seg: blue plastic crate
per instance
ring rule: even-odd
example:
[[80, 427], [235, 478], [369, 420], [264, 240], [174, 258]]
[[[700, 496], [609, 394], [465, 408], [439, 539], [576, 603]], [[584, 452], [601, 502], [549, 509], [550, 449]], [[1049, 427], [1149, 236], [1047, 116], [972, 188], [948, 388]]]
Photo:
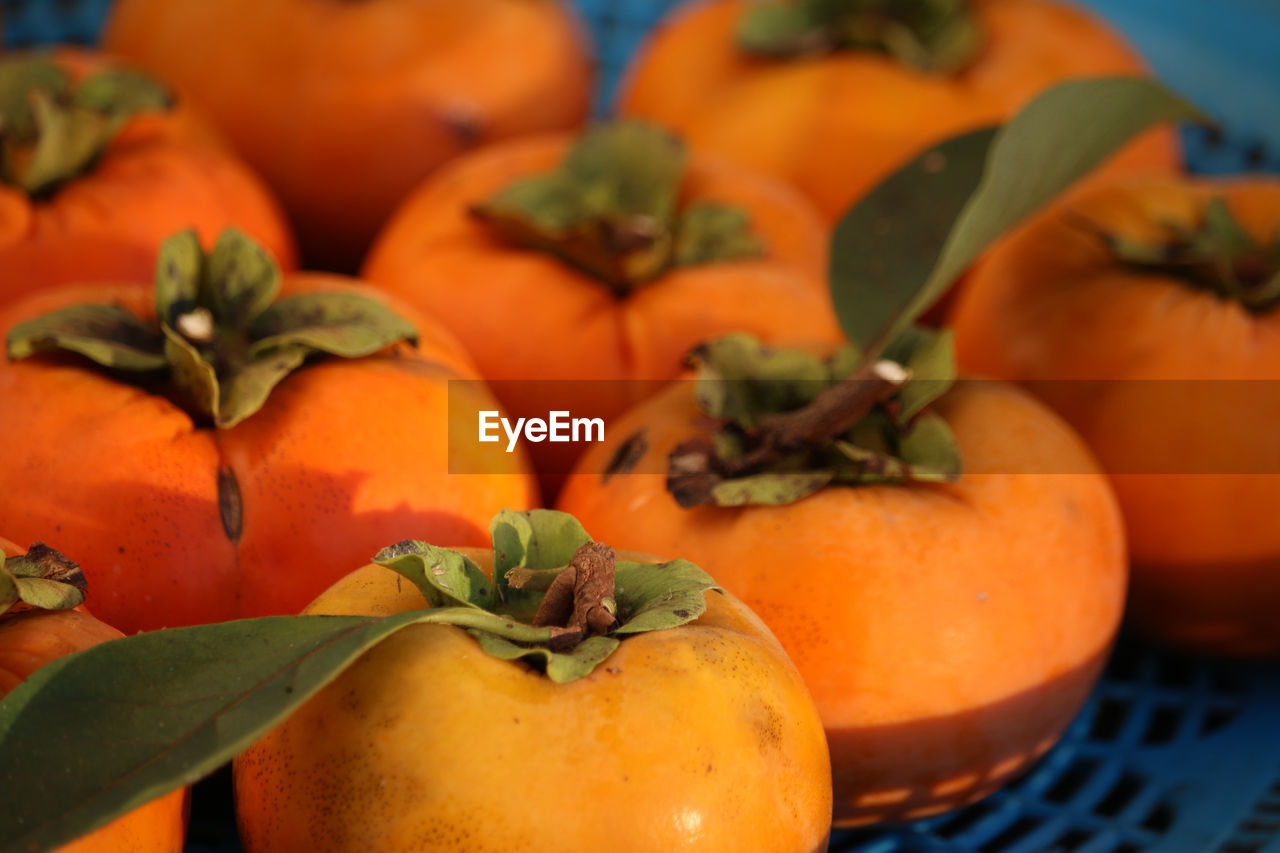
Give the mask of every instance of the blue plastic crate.
[[[1158, 649], [1127, 637], [1121, 641], [1099, 687], [1061, 742], [1019, 780], [972, 807], [893, 829], [836, 833], [831, 850], [845, 853], [1280, 853], [1280, 667], [1215, 661]], [[1203, 172], [1280, 171], [1280, 0], [1079, 0], [1107, 17], [1140, 48], [1163, 79], [1206, 108], [1221, 124], [1221, 134], [1186, 131], [1186, 152], [1191, 169]], [[576, 0], [593, 34], [602, 76], [596, 111], [607, 113], [618, 78], [634, 50], [674, 0]], [[64, 41], [92, 43], [110, 0], [0, 0], [6, 47]], [[187, 849], [196, 853], [237, 851], [226, 772], [199, 785]]]

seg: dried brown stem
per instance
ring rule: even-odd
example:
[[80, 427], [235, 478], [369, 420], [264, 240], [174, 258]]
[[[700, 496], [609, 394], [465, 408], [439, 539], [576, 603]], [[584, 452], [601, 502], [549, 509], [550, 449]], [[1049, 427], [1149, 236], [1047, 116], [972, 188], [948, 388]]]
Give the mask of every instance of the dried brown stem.
[[613, 549], [603, 543], [587, 542], [578, 549], [569, 565], [558, 575], [549, 587], [532, 621], [534, 627], [552, 627], [551, 648], [555, 650], [570, 648], [589, 636], [607, 634], [616, 623], [614, 598], [616, 561]]

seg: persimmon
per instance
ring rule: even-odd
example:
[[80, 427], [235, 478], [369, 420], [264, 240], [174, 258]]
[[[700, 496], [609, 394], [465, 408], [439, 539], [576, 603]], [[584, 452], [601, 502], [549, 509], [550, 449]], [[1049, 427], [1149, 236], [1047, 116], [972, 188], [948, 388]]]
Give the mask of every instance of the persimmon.
[[[633, 62], [619, 100], [621, 112], [667, 125], [684, 134], [695, 149], [721, 154], [755, 170], [792, 182], [832, 221], [881, 180], [931, 144], [949, 136], [1006, 120], [1042, 90], [1073, 77], [1146, 74], [1142, 60], [1121, 37], [1090, 13], [1054, 0], [951, 0], [886, 4], [877, 0], [795, 0], [760, 4], [739, 0], [712, 0], [683, 8], [655, 32]], [[1170, 172], [1179, 162], [1174, 131], [1164, 128], [1152, 131], [1121, 151], [1105, 170]]]
[[[484, 523], [501, 506], [530, 506], [536, 489], [522, 454], [501, 455], [486, 464], [447, 448], [449, 380], [479, 380], [467, 357], [447, 333], [411, 309], [354, 282], [323, 274], [281, 275], [264, 251], [242, 235], [228, 231], [206, 258], [190, 233], [169, 240], [160, 254], [154, 295], [135, 285], [72, 286], [38, 294], [0, 311], [10, 359], [0, 366], [0, 442], [6, 449], [0, 460], [0, 517], [18, 537], [55, 539], [86, 562], [91, 583], [102, 580], [94, 611], [124, 632], [295, 611], [380, 543], [409, 525], [451, 542], [484, 541]], [[471, 381], [460, 399], [488, 395], [481, 382]], [[279, 287], [286, 297], [271, 303]]]
[[97, 281], [147, 281], [151, 276], [159, 244], [176, 231], [192, 227], [208, 244], [229, 225], [240, 228], [262, 243], [285, 269], [295, 266], [295, 253], [291, 232], [270, 192], [184, 100], [174, 101], [163, 85], [95, 54], [62, 47], [51, 54], [9, 55], [0, 64], [5, 99], [0, 106], [5, 132], [0, 161], [0, 304], [58, 284]]
[[[895, 407], [918, 405], [920, 387], [940, 393], [939, 373], [916, 388], [916, 404], [894, 387], [908, 373], [884, 363], [830, 386], [800, 353], [769, 353], [732, 338], [699, 351], [705, 375], [695, 402], [695, 383], [682, 381], [626, 414], [567, 480], [557, 505], [620, 547], [689, 555], [763, 618], [806, 678], [828, 733], [835, 786], [835, 820], [841, 826], [934, 814], [987, 795], [1049, 748], [1085, 701], [1106, 658], [1121, 616], [1126, 579], [1123, 531], [1112, 493], [1080, 439], [1045, 407], [1011, 385], [962, 383], [919, 414], [895, 428]], [[856, 425], [839, 440], [780, 438], [775, 446], [810, 447], [778, 460], [776, 474], [758, 449], [736, 459], [750, 465], [734, 475], [706, 451], [746, 441], [737, 425], [771, 423], [758, 410], [765, 404], [791, 412], [797, 401], [850, 391]], [[958, 474], [947, 426], [963, 458], [964, 474]], [[935, 352], [945, 338], [924, 341], [915, 353]], [[706, 424], [731, 424], [712, 438]]]
[[[43, 545], [24, 550], [9, 540], [0, 538], [0, 647], [0, 699], [39, 668], [60, 657], [123, 636], [119, 631], [94, 617], [76, 605], [84, 600], [83, 577], [75, 563]], [[57, 848], [57, 853], [180, 853], [185, 842], [187, 791], [185, 787], [158, 798], [122, 816], [75, 841]], [[9, 597], [15, 576], [40, 580], [64, 589], [59, 593], [44, 589], [45, 600], [38, 606], [19, 610], [20, 596]], [[10, 558], [29, 558], [20, 570]], [[62, 599], [56, 603], [47, 599], [51, 594]]]
[[447, 160], [476, 147], [521, 134], [571, 128], [587, 117], [593, 76], [583, 34], [567, 3], [514, 0], [383, 0], [333, 3], [327, 0], [244, 0], [176, 5], [166, 0], [123, 0], [114, 4], [102, 38], [109, 49], [163, 75], [206, 107], [243, 156], [280, 195], [297, 230], [308, 265], [353, 272], [382, 222], [412, 188]]
[[[452, 603], [441, 591], [458, 589], [453, 572], [467, 559], [469, 576], [482, 585], [514, 572], [571, 579], [564, 606], [578, 612], [578, 602], [614, 602], [599, 627], [560, 651], [558, 658], [587, 657], [568, 673], [556, 670], [555, 654], [447, 624], [410, 625], [372, 649], [236, 760], [234, 768], [239, 826], [246, 850], [425, 850], [619, 851], [688, 850], [794, 853], [825, 850], [830, 826], [830, 773], [821, 723], [800, 677], [773, 636], [756, 616], [693, 565], [620, 552], [588, 539], [580, 527], [542, 511], [528, 514], [534, 541], [498, 538], [503, 516], [495, 519], [494, 551], [440, 549], [409, 541], [386, 551], [372, 564], [340, 580], [306, 609], [307, 614], [389, 615]], [[566, 533], [555, 546], [539, 538], [539, 518]], [[406, 573], [424, 582], [448, 573], [450, 582], [433, 591], [405, 581]], [[553, 584], [530, 603], [538, 614], [552, 611]], [[567, 608], [544, 624], [559, 625], [575, 623]], [[595, 641], [606, 641], [603, 654], [580, 651]], [[643, 611], [650, 629], [645, 633], [632, 618]], [[531, 559], [515, 559], [512, 549], [526, 548]]]
[[[678, 375], [687, 350], [709, 336], [745, 329], [776, 343], [835, 342], [839, 337], [825, 287], [826, 239], [819, 219], [801, 196], [783, 185], [685, 150], [678, 139], [636, 122], [601, 126], [575, 139], [562, 135], [506, 142], [455, 161], [416, 190], [381, 233], [362, 271], [365, 278], [438, 318], [457, 334], [508, 411], [519, 417], [544, 417], [551, 408], [609, 420]], [[534, 462], [548, 483], [567, 472], [583, 445], [534, 445]]]
[[1131, 615], [1137, 626], [1161, 638], [1215, 652], [1238, 655], [1280, 655], [1280, 533], [1270, 515], [1280, 501], [1280, 462], [1272, 428], [1280, 417], [1280, 277], [1280, 179], [1258, 176], [1231, 180], [1180, 178], [1118, 180], [1079, 194], [1014, 236], [974, 271], [953, 314], [960, 360], [970, 370], [1024, 382], [1079, 430], [1110, 473], [1124, 513], [1132, 551]]

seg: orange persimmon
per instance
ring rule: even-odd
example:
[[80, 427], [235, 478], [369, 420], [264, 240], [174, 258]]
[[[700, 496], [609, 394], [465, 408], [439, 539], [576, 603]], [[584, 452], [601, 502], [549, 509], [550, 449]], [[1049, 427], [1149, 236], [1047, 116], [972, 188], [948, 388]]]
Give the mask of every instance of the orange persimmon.
[[998, 247], [970, 276], [953, 313], [959, 358], [966, 369], [1025, 383], [1080, 431], [1111, 475], [1127, 523], [1132, 556], [1131, 616], [1139, 627], [1165, 640], [1234, 655], [1280, 655], [1280, 530], [1272, 518], [1280, 500], [1280, 461], [1274, 431], [1280, 412], [1280, 179], [1255, 176], [1231, 180], [1180, 178], [1119, 179], [1076, 195]]
[[[272, 347], [240, 336], [245, 304], [260, 310], [274, 291], [269, 286], [251, 297], [222, 289], [274, 272], [253, 244], [225, 235], [206, 260], [190, 242], [172, 240], [162, 255], [158, 296], [135, 285], [72, 286], [38, 294], [0, 311], [0, 332], [7, 334], [11, 360], [0, 365], [0, 447], [0, 482], [31, 486], [0, 490], [0, 517], [18, 537], [59, 541], [88, 565], [91, 584], [101, 580], [94, 611], [125, 632], [296, 611], [371, 550], [404, 529], [423, 530], [446, 541], [484, 542], [484, 526], [498, 507], [533, 505], [537, 489], [521, 454], [504, 455], [477, 475], [474, 461], [447, 448], [449, 380], [479, 378], [454, 340], [430, 320], [367, 287], [327, 274], [295, 274], [283, 279], [284, 296], [251, 323], [294, 335]], [[41, 352], [43, 345], [68, 330], [34, 319], [84, 303], [106, 304], [104, 319], [89, 331], [117, 328], [126, 357], [151, 359], [133, 381], [72, 353]], [[360, 336], [359, 315], [374, 315], [398, 331], [367, 346], [363, 357], [321, 359], [296, 348], [303, 336]], [[272, 371], [276, 359], [302, 368], [283, 377], [256, 410], [236, 408], [245, 397], [239, 385], [251, 345], [268, 348], [250, 368]], [[183, 275], [195, 282], [203, 274], [214, 309], [177, 299], [160, 337], [157, 302]], [[198, 351], [219, 374], [212, 401], [190, 375], [206, 369], [175, 359], [174, 348]], [[465, 393], [487, 399], [483, 384], [473, 380]], [[339, 325], [327, 331], [320, 324], [327, 310]], [[292, 319], [274, 310], [297, 304]], [[388, 343], [414, 334], [417, 344]]]
[[[957, 0], [928, 4], [900, 3], [901, 21], [881, 3], [826, 3], [822, 9], [848, 16], [831, 24], [849, 32], [797, 34], [794, 45], [763, 45], [764, 55], [749, 53], [740, 44], [747, 14], [762, 16], [787, 3], [756, 4], [742, 0], [712, 0], [689, 5], [657, 29], [634, 62], [620, 97], [620, 112], [661, 123], [685, 134], [693, 148], [721, 154], [755, 170], [790, 181], [807, 194], [831, 222], [882, 179], [930, 145], [952, 135], [1006, 120], [1043, 89], [1073, 77], [1145, 74], [1142, 61], [1124, 40], [1089, 12], [1055, 0]], [[1171, 172], [1179, 158], [1173, 130], [1155, 129], [1122, 151], [1107, 169]], [[791, 0], [792, 7], [818, 7], [809, 0]], [[910, 15], [949, 17], [939, 21], [910, 19]], [[846, 41], [864, 39], [857, 48]]]
[[[521, 417], [545, 417], [551, 408], [608, 421], [679, 374], [686, 351], [708, 337], [745, 329], [772, 343], [835, 343], [839, 338], [825, 283], [826, 239], [821, 222], [809, 204], [791, 188], [695, 153], [687, 157], [678, 141], [645, 125], [621, 123], [602, 126], [575, 139], [560, 135], [507, 142], [457, 160], [429, 180], [407, 200], [378, 239], [362, 272], [363, 277], [444, 322], [461, 340], [509, 413]], [[589, 209], [578, 224], [543, 239], [515, 239], [478, 213], [524, 186], [563, 178], [576, 160], [582, 162], [584, 198], [601, 185], [604, 199], [662, 196], [643, 209]], [[534, 463], [549, 485], [566, 473], [583, 445], [543, 443], [532, 447]], [[662, 255], [697, 225], [685, 224], [705, 213], [709, 231], [721, 229], [702, 255], [691, 249], [687, 263]], [[514, 227], [537, 226], [537, 200]]]
[[592, 81], [591, 66], [581, 30], [567, 3], [518, 0], [388, 0], [334, 3], [329, 0], [221, 0], [215, 3], [173, 3], [168, 0], [121, 0], [115, 3], [103, 37], [107, 48], [165, 76], [207, 109], [237, 148], [279, 194], [295, 224], [308, 266], [352, 272], [384, 219], [413, 187], [445, 161], [472, 148], [521, 134], [574, 127], [587, 117]]
[[1007, 782], [1053, 744], [1085, 701], [1103, 666], [1121, 617], [1126, 579], [1123, 531], [1114, 498], [1082, 442], [1044, 406], [1011, 385], [963, 382], [935, 405], [962, 451], [966, 473], [953, 482], [832, 484], [784, 505], [680, 506], [659, 473], [708, 427], [689, 383], [680, 383], [637, 407], [616, 424], [610, 441], [588, 450], [564, 486], [557, 507], [575, 515], [595, 534], [625, 547], [689, 555], [763, 618], [795, 662], [814, 697], [828, 734], [834, 778], [836, 824], [851, 825], [924, 816], [971, 802]]
[[[234, 768], [240, 833], [247, 850], [420, 851], [493, 850], [642, 853], [655, 850], [772, 853], [816, 853], [826, 850], [830, 828], [831, 780], [822, 726], [800, 676], [763, 623], [737, 599], [707, 587], [681, 599], [670, 627], [622, 635], [607, 656], [571, 679], [555, 678], [524, 661], [493, 657], [473, 633], [449, 624], [409, 625], [371, 650], [236, 760]], [[340, 580], [307, 608], [305, 613], [386, 616], [430, 607], [421, 589], [383, 565], [369, 565]], [[641, 555], [618, 552], [618, 561], [632, 561], [632, 578], [678, 570]], [[494, 581], [493, 554], [477, 549], [455, 549]], [[620, 579], [615, 601], [618, 621], [633, 613]], [[495, 790], [520, 790], [495, 800]]]
[[[208, 244], [227, 226], [239, 227], [263, 244], [286, 270], [294, 267], [295, 255], [292, 235], [275, 200], [258, 178], [236, 157], [186, 101], [166, 105], [160, 83], [139, 78], [98, 54], [62, 47], [49, 55], [10, 56], [0, 63], [0, 74], [22, 89], [22, 94], [0, 108], [6, 123], [6, 141], [0, 156], [0, 305], [53, 285], [94, 281], [149, 281], [158, 247], [173, 232], [192, 227]], [[108, 120], [106, 111], [79, 107], [75, 99], [90, 84], [98, 86], [97, 97], [104, 98], [103, 89], [122, 89], [154, 99], [145, 109]], [[32, 123], [32, 113], [38, 100], [48, 112]], [[105, 85], [100, 75], [116, 73], [123, 82]], [[85, 141], [84, 150], [71, 143], [69, 134]], [[31, 161], [38, 154], [41, 159], [37, 170]]]
[[[0, 614], [0, 699], [45, 664], [64, 656], [122, 636], [121, 632], [92, 616], [81, 608], [62, 610], [37, 610]], [[75, 841], [57, 848], [56, 853], [178, 853], [184, 848], [188, 791], [184, 788], [155, 799]], [[0, 538], [0, 564], [7, 557], [15, 557], [28, 552], [9, 540]]]

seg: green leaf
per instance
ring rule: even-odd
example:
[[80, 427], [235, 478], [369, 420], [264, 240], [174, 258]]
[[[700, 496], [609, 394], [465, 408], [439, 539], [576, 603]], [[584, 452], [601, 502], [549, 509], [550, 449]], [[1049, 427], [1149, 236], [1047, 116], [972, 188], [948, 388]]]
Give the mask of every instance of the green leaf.
[[766, 253], [765, 243], [751, 230], [749, 216], [744, 209], [716, 203], [696, 203], [689, 206], [680, 218], [674, 252], [674, 263], [678, 266], [691, 266], [760, 257]]
[[195, 231], [188, 230], [174, 235], [163, 242], [158, 253], [155, 277], [155, 303], [156, 317], [160, 323], [173, 326], [177, 318], [194, 310], [200, 303], [204, 265], [204, 254]]
[[523, 659], [540, 669], [555, 683], [567, 683], [589, 674], [615, 650], [621, 642], [617, 639], [606, 636], [595, 636], [585, 639], [569, 650], [556, 652], [546, 648], [519, 645], [502, 637], [480, 631], [470, 631], [486, 653], [503, 660]]
[[725, 480], [715, 485], [712, 490], [712, 499], [717, 506], [782, 505], [793, 503], [814, 493], [833, 482], [836, 474], [830, 470], [769, 472]]
[[357, 358], [373, 354], [400, 340], [417, 341], [417, 328], [378, 300], [355, 293], [336, 291], [304, 294], [287, 297], [266, 308], [253, 324], [251, 334], [254, 340], [250, 354], [255, 358], [270, 350], [298, 345], [340, 357]]
[[405, 540], [378, 552], [373, 561], [398, 573], [416, 585], [432, 607], [448, 607], [454, 605], [472, 608], [490, 608], [495, 602], [493, 585], [480, 568], [468, 558], [458, 552], [414, 540]]
[[229, 227], [222, 232], [207, 259], [205, 285], [207, 289], [207, 298], [201, 301], [210, 309], [218, 326], [231, 332], [241, 332], [248, 329], [256, 317], [268, 308], [277, 296], [281, 282], [280, 270], [268, 252], [241, 231]]
[[568, 513], [539, 509], [520, 512], [504, 509], [495, 516], [490, 526], [494, 558], [494, 578], [499, 598], [514, 617], [527, 621], [532, 618], [542, 597], [541, 590], [531, 587], [516, 589], [510, 585], [508, 574], [513, 568], [521, 567], [540, 571], [558, 569], [568, 565], [580, 547], [591, 539], [578, 520]]
[[310, 352], [305, 345], [279, 347], [261, 354], [229, 375], [221, 385], [216, 425], [221, 428], [230, 428], [257, 412], [265, 403], [273, 388], [290, 373], [302, 365]]
[[144, 74], [132, 70], [114, 69], [98, 72], [81, 83], [74, 94], [73, 104], [98, 112], [121, 116], [130, 116], [142, 112], [166, 110], [172, 106], [173, 100], [169, 91], [155, 80]]
[[158, 796], [198, 780], [253, 743], [334, 678], [366, 650], [405, 626], [423, 620], [428, 612], [418, 611], [381, 620], [359, 617], [273, 617], [145, 633], [105, 643], [59, 659], [41, 668], [0, 702], [0, 850], [22, 851], [57, 847]]
[[75, 608], [84, 602], [88, 584], [78, 564], [59, 552], [37, 541], [26, 553], [9, 557], [0, 556], [0, 615], [20, 603], [43, 610], [63, 610]]
[[876, 188], [843, 218], [835, 230], [830, 273], [833, 299], [843, 330], [871, 358], [917, 319], [991, 243], [1033, 214], [1140, 132], [1160, 122], [1201, 118], [1195, 108], [1152, 80], [1118, 77], [1074, 80], [1045, 91], [999, 130], [979, 130], [949, 140], [924, 153]]
[[614, 632], [615, 637], [678, 627], [696, 619], [706, 610], [705, 592], [710, 591], [724, 592], [705, 571], [687, 560], [673, 560], [660, 563], [642, 563], [619, 561], [616, 566], [615, 594], [618, 610], [619, 625]]
[[14, 326], [7, 337], [8, 358], [16, 360], [26, 358], [38, 353], [64, 351], [77, 353], [107, 368], [134, 371], [157, 371], [167, 367], [162, 336], [155, 329], [118, 305], [82, 305], [58, 310]]

